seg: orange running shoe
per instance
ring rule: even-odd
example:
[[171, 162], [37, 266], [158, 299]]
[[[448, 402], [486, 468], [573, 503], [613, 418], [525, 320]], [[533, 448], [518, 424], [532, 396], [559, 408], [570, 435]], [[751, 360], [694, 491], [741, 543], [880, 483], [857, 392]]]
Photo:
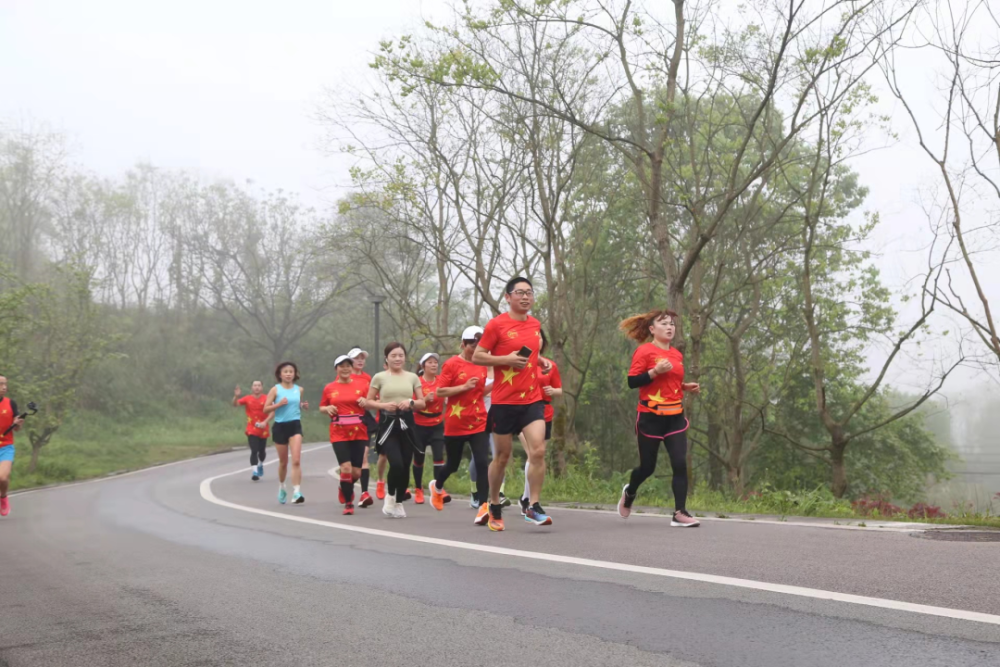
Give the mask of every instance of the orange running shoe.
[[415, 504], [424, 504], [425, 500], [424, 490], [420, 487], [416, 487], [418, 488], [414, 489], [413, 496]]
[[443, 499], [444, 493], [437, 490], [436, 480], [430, 480], [429, 489], [431, 496], [431, 504], [436, 510], [441, 511], [444, 509], [444, 503]]
[[374, 500], [373, 500], [368, 492], [365, 492], [361, 495], [359, 504], [361, 508], [366, 508], [374, 504]]
[[385, 481], [377, 481], [376, 490], [376, 497], [380, 500], [384, 500], [386, 494]]
[[487, 525], [489, 518], [489, 503], [482, 503], [478, 509], [477, 514], [474, 520], [474, 524], [480, 526]]
[[353, 515], [354, 513], [354, 507], [353, 503], [347, 503], [344, 508], [343, 511], [343, 515]]
[[504, 530], [504, 522], [502, 516], [502, 507], [499, 505], [495, 505], [490, 509], [488, 522], [488, 526], [491, 531], [499, 532]]

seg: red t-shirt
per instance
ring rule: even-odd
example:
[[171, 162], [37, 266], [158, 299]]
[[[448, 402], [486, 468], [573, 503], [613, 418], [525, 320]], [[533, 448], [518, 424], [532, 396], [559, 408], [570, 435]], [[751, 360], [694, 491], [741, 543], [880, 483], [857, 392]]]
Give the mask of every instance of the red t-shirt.
[[479, 377], [476, 387], [460, 394], [448, 397], [445, 409], [445, 436], [463, 436], [483, 432], [486, 427], [486, 411], [483, 394], [487, 377], [487, 368], [472, 363], [459, 356], [454, 356], [445, 362], [437, 384], [438, 388], [463, 386], [470, 378]]
[[527, 405], [542, 400], [541, 390], [536, 378], [536, 371], [541, 344], [540, 321], [529, 315], [525, 321], [514, 320], [506, 312], [488, 321], [478, 345], [495, 356], [504, 356], [515, 353], [525, 346], [532, 350], [527, 366], [520, 371], [507, 366], [495, 366], [495, 378], [492, 393], [492, 405]]
[[12, 430], [4, 436], [3, 432], [10, 428], [14, 420], [17, 416], [17, 409], [16, 404], [7, 397], [3, 397], [0, 401], [0, 447], [14, 445], [14, 431]]
[[325, 385], [319, 407], [335, 406], [338, 412], [337, 416], [331, 418], [330, 431], [330, 442], [345, 442], [361, 440], [368, 441], [368, 435], [366, 426], [360, 422], [342, 426], [339, 422], [340, 418], [359, 417], [366, 411], [357, 404], [358, 398], [366, 398], [370, 381], [359, 375], [352, 375], [350, 382], [344, 383], [338, 380]]
[[[247, 418], [247, 423], [245, 431], [245, 435], [265, 438], [269, 437], [269, 428], [268, 417], [263, 410], [267, 397], [265, 393], [259, 396], [249, 395], [239, 398], [236, 404], [244, 406]], [[254, 425], [259, 422], [265, 423], [264, 428], [259, 428]]]
[[[553, 362], [549, 373], [544, 373], [540, 365], [537, 370], [537, 377], [540, 388], [550, 386], [555, 389], [562, 388], [561, 376], [557, 365]], [[554, 418], [554, 409], [552, 405], [552, 398], [545, 395], [544, 391], [542, 391], [542, 398], [545, 403], [544, 412], [544, 422], [552, 422]]]
[[[418, 425], [428, 427], [436, 426], [442, 423], [445, 419], [444, 415], [445, 399], [435, 397], [434, 401], [427, 402], [425, 409], [421, 411], [414, 412], [414, 422]], [[425, 377], [421, 376], [420, 380], [424, 397], [426, 397], [440, 386], [440, 375], [432, 382], [428, 382]], [[434, 417], [427, 416], [429, 414], [438, 414]]]
[[629, 376], [636, 376], [653, 369], [660, 360], [667, 359], [674, 366], [668, 373], [655, 377], [651, 383], [640, 388], [638, 412], [657, 412], [646, 405], [650, 403], [664, 405], [668, 411], [679, 410], [683, 396], [682, 385], [684, 376], [683, 355], [673, 347], [665, 350], [651, 343], [646, 343], [639, 346], [633, 355]]

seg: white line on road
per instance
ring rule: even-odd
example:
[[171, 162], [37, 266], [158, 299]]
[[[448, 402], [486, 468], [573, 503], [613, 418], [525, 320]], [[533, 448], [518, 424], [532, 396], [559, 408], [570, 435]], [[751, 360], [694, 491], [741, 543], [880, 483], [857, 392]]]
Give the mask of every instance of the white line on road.
[[978, 612], [954, 609], [855, 595], [829, 591], [707, 574], [680, 571], [507, 548], [375, 529], [285, 514], [237, 504], [217, 498], [212, 490], [212, 482], [218, 479], [244, 473], [244, 468], [236, 471], [208, 478], [201, 482], [200, 493], [203, 499], [220, 506], [258, 515], [374, 536], [527, 559], [567, 564], [714, 584], [801, 597], [847, 603], [926, 615], [991, 624], [1000, 626], [1000, 616]]

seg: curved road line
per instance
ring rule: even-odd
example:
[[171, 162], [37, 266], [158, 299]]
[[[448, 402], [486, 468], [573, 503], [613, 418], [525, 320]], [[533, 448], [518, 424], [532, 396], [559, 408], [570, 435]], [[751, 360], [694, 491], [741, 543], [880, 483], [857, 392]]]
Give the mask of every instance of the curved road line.
[[[218, 498], [213, 492], [211, 486], [214, 480], [247, 472], [245, 465], [238, 470], [204, 479], [200, 485], [200, 493], [203, 499], [216, 505], [258, 515], [374, 536], [453, 548], [528, 559], [685, 580], [802, 597], [839, 602], [947, 618], [985, 623], [1000, 626], [1000, 616], [978, 612], [946, 608], [850, 594], [722, 576], [673, 570], [499, 547], [369, 528], [285, 514], [237, 504]], [[315, 451], [319, 447], [303, 451]]]

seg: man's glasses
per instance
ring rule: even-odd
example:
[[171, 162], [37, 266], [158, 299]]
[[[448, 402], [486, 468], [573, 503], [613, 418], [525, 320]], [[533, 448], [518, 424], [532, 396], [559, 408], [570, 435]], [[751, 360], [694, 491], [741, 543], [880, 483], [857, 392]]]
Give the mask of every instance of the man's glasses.
[[534, 295], [533, 290], [530, 289], [526, 290], [521, 289], [519, 290], [515, 290], [509, 294], [519, 297], [523, 297], [527, 296], [530, 297]]

